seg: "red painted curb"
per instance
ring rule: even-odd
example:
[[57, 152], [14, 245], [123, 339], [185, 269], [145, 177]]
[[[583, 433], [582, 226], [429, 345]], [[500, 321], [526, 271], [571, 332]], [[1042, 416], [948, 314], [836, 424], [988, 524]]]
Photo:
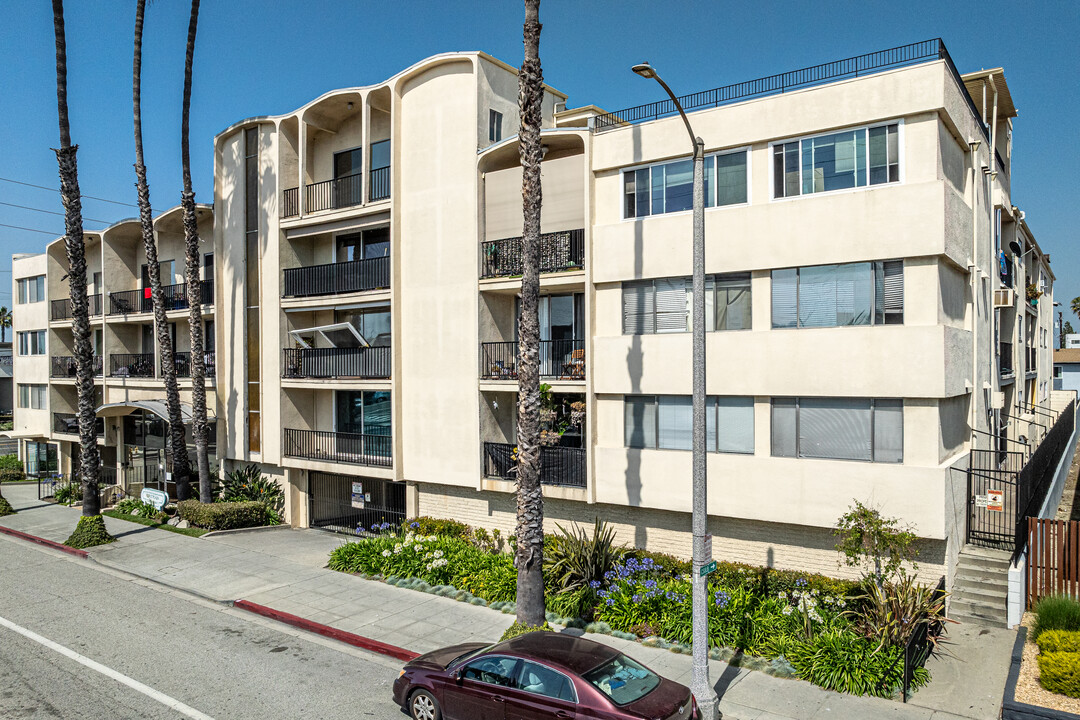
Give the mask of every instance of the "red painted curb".
[[57, 550], [85, 559], [89, 556], [87, 551], [70, 547], [59, 543], [32, 535], [16, 530], [2, 526], [0, 526], [0, 534], [5, 534], [42, 545]]
[[361, 636], [306, 619], [299, 616], [243, 600], [238, 600], [233, 603], [234, 607], [241, 609], [337, 640], [356, 647], [407, 662], [419, 657], [419, 653]]

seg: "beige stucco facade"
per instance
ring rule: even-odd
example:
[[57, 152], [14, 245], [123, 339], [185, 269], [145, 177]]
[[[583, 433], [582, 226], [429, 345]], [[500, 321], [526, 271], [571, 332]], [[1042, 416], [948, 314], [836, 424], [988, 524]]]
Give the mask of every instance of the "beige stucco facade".
[[[750, 293], [749, 328], [707, 332], [707, 395], [745, 398], [753, 419], [740, 452], [711, 452], [708, 458], [710, 526], [719, 558], [837, 573], [830, 529], [856, 499], [912, 525], [921, 538], [926, 578], [950, 572], [963, 541], [968, 451], [989, 446], [984, 432], [1037, 438], [1026, 404], [1055, 407], [1050, 388], [1053, 273], [1009, 192], [1013, 107], [981, 101], [983, 85], [999, 87], [985, 72], [958, 80], [945, 60], [938, 60], [690, 113], [708, 154], [745, 152], [745, 199], [705, 210], [706, 274], [738, 273]], [[450, 53], [426, 59], [380, 84], [332, 91], [289, 113], [240, 121], [215, 137], [215, 202], [203, 236], [214, 255], [217, 441], [224, 469], [253, 461], [287, 488], [289, 522], [343, 529], [401, 513], [457, 517], [474, 525], [513, 530], [513, 484], [506, 465], [515, 439], [516, 237], [521, 234], [521, 176], [517, 144], [517, 71], [483, 53]], [[541, 286], [553, 359], [544, 379], [554, 396], [585, 403], [577, 445], [556, 448], [559, 482], [545, 485], [549, 522], [585, 522], [605, 517], [625, 542], [688, 556], [691, 453], [685, 450], [630, 446], [626, 398], [690, 396], [691, 334], [627, 332], [625, 292], [634, 282], [691, 275], [691, 212], [627, 217], [627, 173], [690, 157], [685, 128], [677, 116], [598, 129], [596, 107], [566, 110], [565, 95], [546, 87], [543, 104], [543, 233], [551, 235]], [[890, 265], [902, 277], [901, 322], [834, 323], [835, 327], [774, 327], [778, 270], [850, 263]], [[876, 399], [899, 404], [898, 461], [877, 462], [777, 454], [774, 401], [779, 398]], [[880, 183], [778, 198], [777, 148], [832, 134], [888, 127], [895, 135], [895, 175]], [[104, 269], [105, 291], [138, 289], [141, 245], [135, 223], [119, 223], [91, 242], [87, 255]], [[53, 243], [44, 255], [16, 260], [15, 278], [47, 272], [49, 299], [64, 298], [62, 243]], [[138, 353], [142, 321], [102, 319], [106, 352]], [[17, 305], [16, 328], [49, 327], [50, 354], [69, 354], [70, 325], [40, 316]], [[104, 379], [105, 402], [155, 397], [154, 381]], [[37, 358], [16, 359], [16, 371], [48, 381], [58, 408], [74, 398]], [[158, 221], [162, 260], [182, 256], [182, 239], [168, 215]], [[36, 412], [16, 411], [16, 431], [50, 438]], [[1002, 278], [1000, 250], [1010, 270], [1011, 293]], [[1033, 304], [1025, 298], [1028, 283], [1044, 294]]]

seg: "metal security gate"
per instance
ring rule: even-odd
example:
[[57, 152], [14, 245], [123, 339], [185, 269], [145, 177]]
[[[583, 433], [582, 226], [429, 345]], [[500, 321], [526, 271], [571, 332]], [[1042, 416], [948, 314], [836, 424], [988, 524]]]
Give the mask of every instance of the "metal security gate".
[[311, 527], [351, 534], [370, 530], [373, 525], [386, 523], [399, 526], [406, 516], [405, 484], [381, 479], [316, 472], [309, 472], [309, 519]]

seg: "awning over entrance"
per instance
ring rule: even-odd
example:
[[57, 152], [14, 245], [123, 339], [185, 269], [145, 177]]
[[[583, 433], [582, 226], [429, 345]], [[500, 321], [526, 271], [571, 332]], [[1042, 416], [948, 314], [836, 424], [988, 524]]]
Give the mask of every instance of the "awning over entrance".
[[[169, 416], [167, 406], [164, 401], [156, 400], [143, 400], [104, 404], [96, 409], [97, 417], [117, 417], [127, 415], [137, 410], [142, 410], [157, 415], [168, 422]], [[181, 419], [186, 423], [190, 423], [192, 419], [192, 406], [188, 403], [180, 402]], [[207, 422], [216, 420], [215, 413], [208, 407], [207, 412]]]

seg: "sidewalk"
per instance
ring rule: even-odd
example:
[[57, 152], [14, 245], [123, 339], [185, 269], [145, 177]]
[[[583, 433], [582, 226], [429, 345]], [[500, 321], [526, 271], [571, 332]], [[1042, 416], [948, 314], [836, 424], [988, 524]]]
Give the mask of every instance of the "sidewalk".
[[[276, 529], [218, 535], [198, 539], [106, 517], [106, 525], [118, 542], [89, 550], [91, 561], [220, 602], [245, 600], [384, 643], [421, 653], [454, 643], [473, 641], [495, 642], [514, 617], [438, 596], [402, 589], [325, 569], [329, 553], [346, 538], [315, 530]], [[876, 698], [860, 698], [826, 691], [801, 680], [781, 679], [710, 660], [710, 677], [715, 679], [724, 719], [753, 720], [894, 718], [898, 720], [949, 720], [997, 717], [1014, 637], [1014, 632], [952, 625], [949, 631], [949, 649], [961, 659], [932, 658], [928, 666], [935, 679], [906, 705]], [[19, 513], [0, 520], [0, 525], [61, 543], [75, 526], [79, 510], [37, 501], [35, 485], [5, 485], [2, 492]], [[593, 639], [626, 652], [668, 678], [689, 685], [691, 658], [604, 635], [589, 635]]]

